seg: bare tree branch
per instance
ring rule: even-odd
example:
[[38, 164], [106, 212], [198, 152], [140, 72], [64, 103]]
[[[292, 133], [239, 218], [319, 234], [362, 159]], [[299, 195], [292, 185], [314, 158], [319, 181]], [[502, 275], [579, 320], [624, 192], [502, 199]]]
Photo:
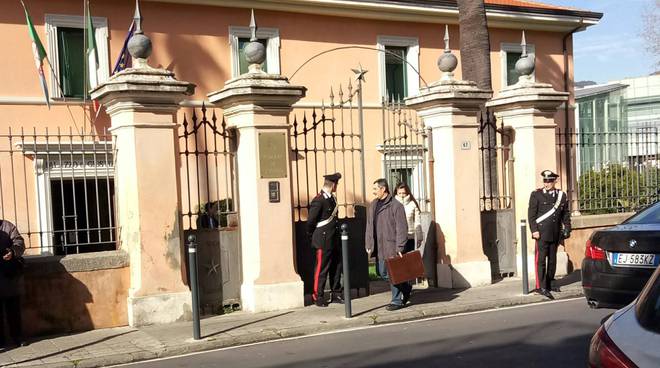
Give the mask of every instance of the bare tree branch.
[[660, 0], [657, 0], [653, 3], [649, 4], [643, 13], [643, 26], [642, 37], [645, 38], [647, 51], [655, 56], [656, 60], [656, 66], [660, 67]]

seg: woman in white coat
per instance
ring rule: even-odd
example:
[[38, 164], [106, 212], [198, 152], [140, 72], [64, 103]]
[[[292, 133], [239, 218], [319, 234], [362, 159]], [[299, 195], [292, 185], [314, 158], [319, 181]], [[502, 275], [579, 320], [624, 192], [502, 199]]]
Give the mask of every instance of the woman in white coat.
[[[408, 226], [408, 240], [404, 251], [408, 252], [417, 249], [417, 244], [415, 244], [415, 234], [419, 234], [421, 230], [421, 225], [420, 208], [418, 203], [410, 191], [409, 186], [405, 183], [399, 183], [396, 188], [396, 199], [404, 205]], [[417, 242], [421, 242], [421, 236], [418, 236]]]

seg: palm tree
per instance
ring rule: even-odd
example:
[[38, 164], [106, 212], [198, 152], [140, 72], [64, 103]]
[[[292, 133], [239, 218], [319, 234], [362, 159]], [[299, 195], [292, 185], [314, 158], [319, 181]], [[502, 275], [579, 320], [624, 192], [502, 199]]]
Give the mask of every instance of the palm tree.
[[476, 82], [479, 88], [488, 90], [492, 90], [491, 77], [490, 50], [490, 44], [484, 0], [458, 0], [460, 36], [460, 51], [461, 59], [462, 79]]
[[[479, 88], [492, 91], [490, 55], [490, 44], [485, 5], [484, 0], [457, 0], [459, 15], [460, 47], [462, 79], [476, 82]], [[486, 198], [494, 198], [498, 197], [497, 170], [497, 157], [496, 152], [497, 136], [495, 127], [488, 125], [481, 128], [480, 145], [489, 149], [479, 150], [482, 154], [479, 164], [483, 177], [480, 183], [482, 195]]]

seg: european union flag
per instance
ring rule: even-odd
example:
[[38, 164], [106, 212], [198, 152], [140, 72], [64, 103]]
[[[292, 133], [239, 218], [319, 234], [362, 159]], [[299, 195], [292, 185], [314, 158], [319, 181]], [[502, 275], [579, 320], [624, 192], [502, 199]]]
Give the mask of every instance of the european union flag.
[[129, 52], [128, 53], [127, 45], [134, 32], [135, 28], [135, 22], [133, 21], [130, 27], [126, 38], [123, 44], [123, 46], [113, 69], [112, 74], [113, 75], [131, 66], [132, 62], [132, 58]]

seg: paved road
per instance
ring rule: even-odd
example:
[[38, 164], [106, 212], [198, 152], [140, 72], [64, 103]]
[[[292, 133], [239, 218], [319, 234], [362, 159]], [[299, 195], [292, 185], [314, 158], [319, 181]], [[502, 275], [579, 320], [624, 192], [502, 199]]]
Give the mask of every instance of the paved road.
[[227, 349], [163, 360], [130, 365], [143, 368], [206, 367], [416, 367], [585, 367], [589, 339], [605, 317], [614, 311], [609, 309], [589, 310], [583, 298], [444, 318], [391, 325]]

